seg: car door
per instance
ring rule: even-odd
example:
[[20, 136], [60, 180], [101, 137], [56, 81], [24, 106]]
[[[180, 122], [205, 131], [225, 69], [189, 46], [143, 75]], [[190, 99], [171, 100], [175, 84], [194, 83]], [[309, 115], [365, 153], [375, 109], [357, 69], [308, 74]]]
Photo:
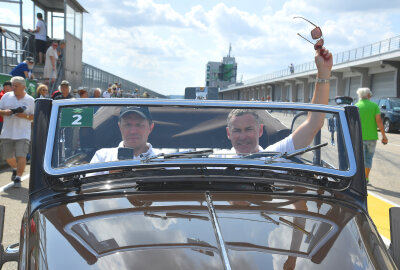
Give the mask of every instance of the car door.
[[387, 113], [387, 109], [388, 103], [386, 99], [380, 99], [379, 102], [379, 109], [380, 107], [382, 121], [384, 120]]

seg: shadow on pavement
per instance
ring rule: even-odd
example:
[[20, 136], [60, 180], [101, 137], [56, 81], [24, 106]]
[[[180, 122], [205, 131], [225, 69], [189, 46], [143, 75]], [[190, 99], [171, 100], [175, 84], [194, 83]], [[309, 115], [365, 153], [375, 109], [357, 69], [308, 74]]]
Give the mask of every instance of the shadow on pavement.
[[389, 190], [374, 186], [372, 184], [368, 186], [368, 190], [374, 192], [380, 193], [385, 195], [394, 197], [399, 198], [400, 198], [400, 192], [396, 192], [396, 191]]
[[20, 201], [22, 203], [27, 203], [28, 201], [28, 188], [23, 187], [17, 188], [11, 187], [3, 192], [1, 195], [2, 197], [7, 198], [14, 200]]

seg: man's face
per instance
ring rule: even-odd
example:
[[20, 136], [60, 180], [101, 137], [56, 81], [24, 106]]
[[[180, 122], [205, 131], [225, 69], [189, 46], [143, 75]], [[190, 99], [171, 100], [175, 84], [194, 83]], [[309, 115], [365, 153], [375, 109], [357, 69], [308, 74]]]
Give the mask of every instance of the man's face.
[[137, 152], [142, 151], [145, 149], [149, 134], [150, 134], [154, 126], [154, 123], [150, 124], [148, 120], [142, 117], [136, 113], [130, 113], [120, 119], [119, 125], [123, 141], [124, 141], [124, 146], [130, 148], [137, 149]]
[[263, 133], [263, 125], [257, 123], [257, 121], [253, 115], [249, 113], [246, 114], [232, 117], [229, 126], [226, 128], [227, 132], [228, 139], [230, 139], [233, 147], [235, 148], [237, 154], [255, 153], [259, 151], [258, 147], [259, 145], [259, 137], [261, 137]]
[[67, 85], [61, 85], [61, 91], [62, 95], [66, 97], [67, 95], [68, 97], [69, 91], [69, 86]]
[[12, 84], [12, 88], [14, 92], [15, 96], [21, 96], [23, 94], [25, 87], [25, 86], [19, 83], [15, 82], [13, 83]]
[[13, 90], [12, 86], [8, 85], [5, 85], [3, 88], [3, 89], [5, 93], [9, 92]]
[[100, 91], [94, 91], [93, 96], [95, 98], [100, 98]]

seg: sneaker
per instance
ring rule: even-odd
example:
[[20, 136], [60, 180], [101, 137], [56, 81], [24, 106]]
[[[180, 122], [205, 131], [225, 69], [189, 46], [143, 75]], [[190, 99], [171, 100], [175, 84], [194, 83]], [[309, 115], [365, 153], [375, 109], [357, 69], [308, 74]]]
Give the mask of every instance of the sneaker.
[[366, 181], [367, 185], [370, 185], [369, 178], [366, 178]]
[[14, 181], [16, 177], [16, 171], [17, 170], [13, 169], [11, 179], [11, 181]]
[[13, 179], [14, 183], [14, 187], [18, 188], [21, 187], [21, 180], [20, 176], [16, 176], [14, 180]]

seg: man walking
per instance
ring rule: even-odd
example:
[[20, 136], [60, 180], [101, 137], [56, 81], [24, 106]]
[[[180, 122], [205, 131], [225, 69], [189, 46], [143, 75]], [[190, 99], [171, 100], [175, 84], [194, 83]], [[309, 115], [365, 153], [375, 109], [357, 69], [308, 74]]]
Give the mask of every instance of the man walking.
[[359, 100], [355, 105], [359, 108], [359, 112], [361, 121], [362, 135], [363, 143], [364, 159], [365, 173], [367, 185], [369, 182], [369, 174], [372, 166], [372, 162], [376, 147], [376, 143], [378, 139], [377, 127], [379, 129], [382, 135], [382, 139], [381, 141], [385, 146], [388, 142], [388, 138], [386, 136], [383, 125], [380, 113], [380, 109], [376, 103], [370, 101], [372, 94], [369, 88], [358, 88], [357, 93]]
[[0, 101], [0, 114], [4, 119], [3, 128], [0, 137], [2, 141], [2, 147], [3, 157], [13, 170], [11, 181], [14, 181], [14, 187], [21, 187], [21, 178], [26, 166], [26, 157], [29, 152], [29, 146], [31, 134], [31, 121], [33, 120], [34, 108], [34, 99], [25, 92], [26, 85], [23, 77], [13, 77], [11, 80], [13, 91], [6, 93]]
[[36, 52], [38, 55], [38, 61], [40, 65], [43, 64], [43, 57], [46, 52], [47, 30], [47, 28], [45, 22], [43, 21], [43, 17], [42, 13], [37, 13], [37, 19], [38, 19], [35, 30], [29, 30], [29, 32], [35, 33], [35, 40]]

